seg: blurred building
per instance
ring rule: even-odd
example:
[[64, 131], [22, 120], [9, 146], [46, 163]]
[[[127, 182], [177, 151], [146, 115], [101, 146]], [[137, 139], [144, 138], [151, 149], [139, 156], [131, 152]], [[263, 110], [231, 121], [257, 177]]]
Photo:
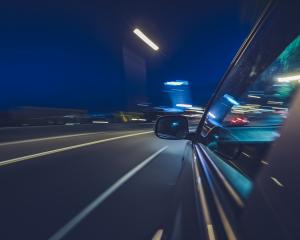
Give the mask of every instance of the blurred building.
[[171, 101], [172, 106], [170, 107], [175, 108], [185, 108], [192, 107], [192, 103], [191, 94], [189, 83], [188, 81], [180, 80], [174, 80], [176, 81], [172, 81], [164, 82], [164, 89], [163, 91], [167, 93]]
[[126, 109], [130, 111], [135, 110], [138, 103], [147, 102], [146, 81], [146, 63], [144, 59], [128, 48], [124, 47], [123, 50], [124, 75], [125, 80], [124, 87], [126, 97]]
[[60, 108], [38, 107], [18, 107], [13, 109], [0, 113], [1, 120], [0, 121], [0, 126], [13, 126], [36, 125], [43, 125], [56, 124], [77, 123], [85, 123], [89, 121], [87, 114], [87, 110], [79, 109]]

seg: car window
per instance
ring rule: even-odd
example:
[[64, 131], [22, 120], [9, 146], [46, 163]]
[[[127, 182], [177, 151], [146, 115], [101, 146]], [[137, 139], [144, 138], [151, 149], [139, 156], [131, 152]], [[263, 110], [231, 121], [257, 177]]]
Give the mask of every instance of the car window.
[[210, 156], [239, 193], [246, 198], [251, 191], [253, 181], [261, 167], [269, 164], [265, 159], [266, 153], [275, 140], [280, 136], [280, 129], [288, 115], [289, 109], [294, 95], [300, 83], [300, 36], [296, 36], [290, 41], [285, 46], [272, 61], [265, 61], [266, 64], [260, 69], [255, 65], [250, 66], [250, 71], [247, 72], [247, 77], [241, 81], [236, 79], [236, 83], [225, 84], [218, 93], [216, 98], [208, 111], [201, 133], [205, 140], [205, 148]]

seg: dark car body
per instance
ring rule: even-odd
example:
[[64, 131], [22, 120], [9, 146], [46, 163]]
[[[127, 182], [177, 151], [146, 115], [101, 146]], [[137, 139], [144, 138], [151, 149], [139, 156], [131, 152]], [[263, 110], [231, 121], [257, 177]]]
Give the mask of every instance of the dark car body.
[[[166, 239], [210, 239], [243, 239], [247, 240], [260, 239], [300, 239], [300, 146], [300, 93], [298, 89], [300, 82], [300, 1], [271, 1], [267, 6], [261, 17], [235, 57], [208, 104], [196, 132], [184, 138], [193, 140], [188, 142], [184, 156], [183, 167], [177, 186], [176, 200], [173, 207], [174, 212], [166, 232]], [[236, 114], [242, 115], [245, 123], [234, 125], [225, 122]], [[254, 95], [257, 91], [261, 95]]]

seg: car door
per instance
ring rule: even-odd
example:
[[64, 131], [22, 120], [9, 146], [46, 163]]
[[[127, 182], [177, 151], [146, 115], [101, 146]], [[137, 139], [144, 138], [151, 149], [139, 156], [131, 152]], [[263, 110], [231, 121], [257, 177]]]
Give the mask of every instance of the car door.
[[300, 239], [300, 231], [298, 217], [300, 212], [299, 175], [300, 166], [298, 160], [300, 152], [298, 145], [300, 138], [300, 95], [298, 89], [300, 82], [300, 27], [299, 2], [293, 1], [272, 1], [236, 56], [209, 104], [198, 128], [196, 140], [193, 146], [193, 164], [194, 180], [199, 221], [207, 239]]

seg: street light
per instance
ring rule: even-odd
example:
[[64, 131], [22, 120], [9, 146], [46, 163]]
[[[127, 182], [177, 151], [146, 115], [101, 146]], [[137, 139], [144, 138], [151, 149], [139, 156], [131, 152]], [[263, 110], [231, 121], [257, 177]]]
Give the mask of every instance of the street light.
[[140, 29], [136, 28], [132, 31], [141, 39], [149, 46], [154, 50], [157, 51], [159, 50], [159, 47], [151, 40], [140, 30]]

